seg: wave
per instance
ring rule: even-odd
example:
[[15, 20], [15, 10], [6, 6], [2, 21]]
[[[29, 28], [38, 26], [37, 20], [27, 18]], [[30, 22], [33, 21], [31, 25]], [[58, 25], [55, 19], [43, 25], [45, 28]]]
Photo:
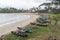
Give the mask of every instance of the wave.
[[25, 15], [15, 14], [0, 14], [0, 26], [1, 26], [12, 23], [19, 21], [22, 21], [27, 19], [31, 17], [29, 15]]

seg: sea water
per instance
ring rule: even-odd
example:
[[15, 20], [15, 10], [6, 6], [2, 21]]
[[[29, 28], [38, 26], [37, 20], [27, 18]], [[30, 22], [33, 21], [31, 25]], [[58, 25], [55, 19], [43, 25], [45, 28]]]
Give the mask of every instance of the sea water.
[[0, 14], [0, 26], [8, 24], [19, 21], [22, 21], [27, 19], [31, 17], [29, 15], [25, 15], [15, 14]]

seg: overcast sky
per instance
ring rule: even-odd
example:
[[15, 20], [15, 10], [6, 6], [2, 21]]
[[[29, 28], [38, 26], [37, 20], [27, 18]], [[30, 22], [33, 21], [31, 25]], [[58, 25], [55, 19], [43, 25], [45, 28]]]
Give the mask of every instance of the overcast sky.
[[33, 6], [36, 7], [42, 3], [46, 2], [46, 0], [0, 0], [0, 7], [11, 7], [18, 8], [22, 8], [27, 9], [28, 8], [32, 8]]

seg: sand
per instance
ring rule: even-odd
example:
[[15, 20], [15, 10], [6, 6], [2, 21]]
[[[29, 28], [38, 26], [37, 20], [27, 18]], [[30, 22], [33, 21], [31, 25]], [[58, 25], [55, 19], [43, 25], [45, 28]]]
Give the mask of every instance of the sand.
[[20, 13], [22, 14], [17, 13], [17, 14], [22, 15], [28, 15], [32, 16], [28, 19], [21, 21], [16, 22], [11, 24], [5, 25], [1, 27], [0, 28], [0, 36], [3, 35], [9, 34], [10, 32], [16, 30], [17, 28], [17, 27], [21, 26], [19, 27], [24, 27], [32, 22], [35, 22], [36, 20], [39, 16], [35, 14], [31, 13], [22, 13], [24, 14]]

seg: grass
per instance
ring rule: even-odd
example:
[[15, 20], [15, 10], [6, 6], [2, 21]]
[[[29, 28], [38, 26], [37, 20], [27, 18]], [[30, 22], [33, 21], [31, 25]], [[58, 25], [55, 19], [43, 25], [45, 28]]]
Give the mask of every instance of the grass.
[[33, 33], [27, 33], [28, 35], [28, 37], [24, 38], [16, 35], [10, 34], [6, 36], [5, 35], [5, 40], [28, 40], [32, 38], [35, 38], [40, 35], [43, 36], [41, 34], [43, 33], [44, 34], [48, 32], [50, 30], [46, 27], [42, 27], [36, 28], [34, 30], [34, 27], [33, 29], [31, 25], [27, 25], [27, 28], [25, 29], [29, 29], [33, 31]]
[[[6, 38], [3, 39], [8, 40], [45, 40], [49, 37], [48, 34], [49, 36], [51, 31], [54, 27], [53, 26], [49, 27], [45, 27], [39, 26], [39, 28], [34, 28], [36, 29], [32, 28], [31, 24], [30, 24], [26, 26], [26, 29], [29, 29], [33, 31], [33, 33], [27, 33], [28, 35], [29, 36], [24, 38], [16, 35], [10, 34], [4, 37]], [[57, 27], [57, 33], [56, 34], [60, 36], [60, 27]], [[52, 24], [54, 24], [54, 20], [52, 18], [51, 22], [52, 20]], [[51, 13], [50, 15], [52, 16]], [[55, 15], [54, 13], [53, 15]], [[58, 18], [58, 20], [59, 20], [59, 19]]]

